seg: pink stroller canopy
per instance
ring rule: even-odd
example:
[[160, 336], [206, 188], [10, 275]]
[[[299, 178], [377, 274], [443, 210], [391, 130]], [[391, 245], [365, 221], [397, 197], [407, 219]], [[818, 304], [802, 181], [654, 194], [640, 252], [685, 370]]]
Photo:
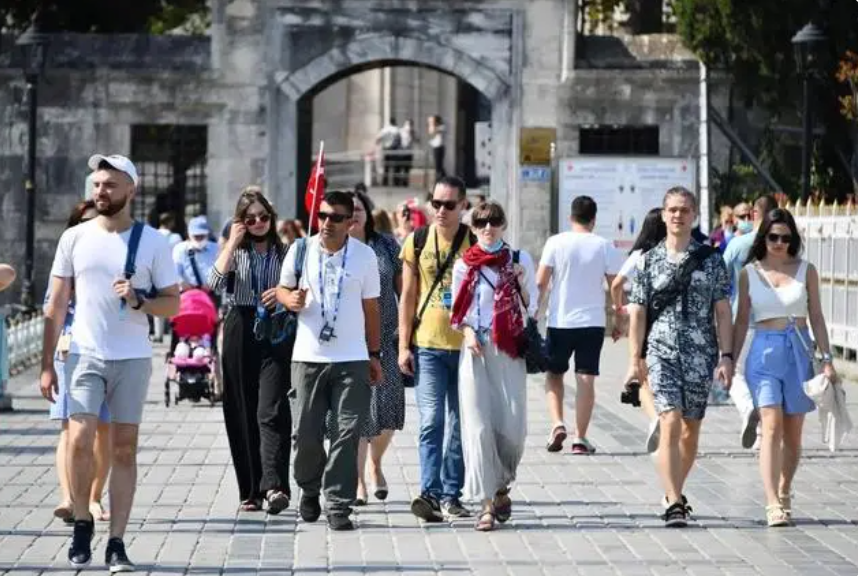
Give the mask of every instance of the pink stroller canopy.
[[181, 338], [198, 337], [209, 335], [213, 337], [218, 319], [218, 313], [210, 296], [201, 289], [191, 289], [182, 293], [180, 297], [180, 306], [179, 313], [171, 319], [176, 335]]

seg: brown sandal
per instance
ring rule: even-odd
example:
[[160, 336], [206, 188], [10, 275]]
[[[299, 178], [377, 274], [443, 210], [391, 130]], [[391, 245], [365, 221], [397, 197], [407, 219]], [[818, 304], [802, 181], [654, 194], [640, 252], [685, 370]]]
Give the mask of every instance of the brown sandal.
[[503, 523], [507, 522], [510, 519], [512, 511], [512, 502], [509, 496], [510, 489], [508, 487], [497, 492], [493, 501], [494, 514], [498, 522]]
[[496, 516], [494, 512], [490, 510], [484, 510], [478, 517], [475, 527], [476, 531], [486, 532], [494, 530], [496, 527]]
[[239, 507], [240, 511], [252, 512], [262, 511], [262, 504], [261, 500], [257, 499], [249, 499], [242, 502]]

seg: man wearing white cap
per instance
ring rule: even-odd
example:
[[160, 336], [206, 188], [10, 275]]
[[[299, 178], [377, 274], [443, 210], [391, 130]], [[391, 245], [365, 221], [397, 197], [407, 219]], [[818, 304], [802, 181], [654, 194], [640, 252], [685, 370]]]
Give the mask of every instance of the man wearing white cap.
[[92, 456], [97, 417], [102, 402], [106, 399], [111, 413], [112, 470], [109, 487], [111, 506], [110, 531], [105, 557], [111, 573], [135, 570], [126, 554], [123, 540], [136, 488], [138, 431], [152, 369], [152, 351], [148, 336], [147, 314], [167, 318], [178, 313], [178, 279], [167, 241], [153, 228], [135, 223], [131, 216], [130, 207], [138, 180], [137, 170], [129, 159], [118, 155], [94, 155], [87, 164], [93, 171], [93, 199], [99, 217], [64, 231], [59, 241], [51, 275], [51, 295], [46, 306], [40, 387], [42, 395], [52, 402], [58, 389], [54, 357], [73, 286], [76, 300], [75, 334], [66, 363], [69, 412], [69, 465], [75, 523], [68, 558], [72, 567], [79, 569], [90, 564], [94, 523], [87, 506], [93, 468]]

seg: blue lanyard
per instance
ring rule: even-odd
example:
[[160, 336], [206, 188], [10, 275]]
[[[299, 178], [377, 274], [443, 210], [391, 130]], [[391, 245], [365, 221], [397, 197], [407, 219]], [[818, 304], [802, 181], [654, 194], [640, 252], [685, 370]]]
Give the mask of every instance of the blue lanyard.
[[261, 294], [259, 288], [260, 285], [268, 275], [271, 265], [272, 258], [269, 257], [272, 255], [272, 250], [270, 247], [264, 256], [261, 273], [262, 279], [258, 278], [256, 268], [254, 264], [257, 254], [254, 249], [248, 253], [250, 259], [249, 263], [250, 265], [251, 287], [255, 304], [259, 304]]
[[331, 330], [335, 326], [342, 294], [342, 286], [346, 268], [349, 239], [347, 238], [343, 249], [342, 266], [341, 272], [338, 281], [338, 286], [334, 305], [333, 316], [329, 324], [327, 320], [325, 310], [325, 278], [327, 275], [323, 260], [323, 249], [320, 241], [318, 246], [319, 254], [319, 269], [318, 273], [319, 279], [320, 301], [322, 319], [325, 324], [330, 326]]

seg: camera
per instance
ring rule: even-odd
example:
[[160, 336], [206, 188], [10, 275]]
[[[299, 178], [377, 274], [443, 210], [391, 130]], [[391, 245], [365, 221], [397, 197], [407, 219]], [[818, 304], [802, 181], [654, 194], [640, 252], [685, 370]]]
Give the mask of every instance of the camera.
[[635, 380], [631, 380], [626, 383], [623, 390], [620, 395], [620, 401], [624, 404], [629, 404], [635, 407], [641, 406], [640, 397], [640, 391], [641, 385], [639, 381]]

